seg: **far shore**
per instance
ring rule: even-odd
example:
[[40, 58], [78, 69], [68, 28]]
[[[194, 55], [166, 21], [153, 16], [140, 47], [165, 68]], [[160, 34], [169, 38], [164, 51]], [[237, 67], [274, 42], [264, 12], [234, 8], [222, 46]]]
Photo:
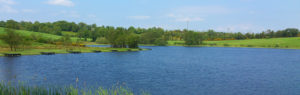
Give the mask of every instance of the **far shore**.
[[[95, 51], [100, 52], [111, 52], [115, 51], [119, 52], [134, 51], [139, 51], [141, 50], [137, 48], [134, 49], [130, 48], [117, 48], [101, 47], [77, 47], [75, 48], [37, 48], [27, 49], [15, 51], [10, 51], [10, 49], [8, 48], [0, 48], [1, 49], [0, 52], [0, 56], [4, 56], [5, 53], [9, 54], [13, 54], [30, 55], [41, 55], [41, 52], [54, 52], [56, 54], [65, 54], [72, 53], [69, 51], [77, 51], [81, 53], [94, 53]], [[140, 49], [142, 50], [148, 50], [146, 49]]]

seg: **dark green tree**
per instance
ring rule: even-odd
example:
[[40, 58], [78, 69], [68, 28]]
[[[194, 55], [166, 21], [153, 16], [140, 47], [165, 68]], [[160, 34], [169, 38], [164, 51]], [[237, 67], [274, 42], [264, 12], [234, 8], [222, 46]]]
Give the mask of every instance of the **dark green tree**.
[[0, 36], [0, 39], [9, 45], [9, 46], [12, 52], [13, 51], [17, 51], [17, 50], [22, 43], [23, 42], [25, 41], [23, 36], [16, 32], [14, 31], [16, 30], [10, 29], [5, 29], [5, 31], [6, 33]]
[[184, 33], [184, 40], [186, 45], [198, 45], [202, 44], [202, 37], [199, 32], [188, 31]]

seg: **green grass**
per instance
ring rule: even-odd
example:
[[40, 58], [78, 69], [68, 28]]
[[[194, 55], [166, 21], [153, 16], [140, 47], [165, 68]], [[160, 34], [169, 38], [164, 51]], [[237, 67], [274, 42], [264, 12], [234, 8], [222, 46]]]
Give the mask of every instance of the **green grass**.
[[[296, 49], [300, 49], [300, 37], [291, 37], [289, 38], [279, 38], [263, 39], [259, 39], [241, 40], [235, 40], [217, 41], [204, 41], [204, 45], [200, 45], [203, 46], [207, 46], [224, 47], [248, 47], [265, 48], [283, 48]], [[169, 40], [168, 45], [173, 46], [180, 45], [182, 46], [184, 42], [185, 41], [170, 41]], [[180, 43], [178, 44], [173, 44], [175, 43]]]
[[[20, 33], [21, 35], [28, 36], [32, 36], [30, 35], [34, 34], [41, 37], [55, 39], [60, 39], [62, 36], [55, 35], [46, 33], [36, 32], [24, 30], [16, 30], [16, 32]], [[71, 39], [74, 43], [75, 42], [80, 38], [76, 37], [71, 37]], [[4, 28], [2, 27], [0, 27], [0, 34], [4, 34], [5, 32], [4, 33]], [[72, 34], [69, 32], [63, 32], [63, 34]], [[76, 33], [74, 34], [73, 32], [72, 35], [76, 35]], [[88, 39], [88, 41], [91, 41], [91, 39]], [[1, 45], [1, 41], [0, 43]]]
[[[128, 48], [116, 48], [100, 47], [60, 47], [50, 46], [47, 48], [43, 47], [39, 48], [27, 49], [15, 51], [10, 51], [9, 48], [0, 48], [0, 56], [4, 56], [4, 53], [19, 53], [23, 55], [40, 55], [41, 52], [55, 52], [57, 54], [63, 54], [70, 53], [66, 50], [81, 51], [83, 53], [92, 53], [95, 51], [93, 50], [98, 50], [104, 52], [111, 52], [113, 50], [118, 50], [119, 52], [123, 52], [128, 51]], [[133, 51], [139, 51], [139, 49], [130, 49]], [[147, 49], [142, 49], [145, 50]]]
[[184, 41], [168, 41], [168, 45], [171, 46], [180, 46], [184, 45]]
[[[21, 49], [15, 52], [14, 51], [10, 51], [7, 44], [0, 40], [0, 56], [4, 56], [3, 53], [19, 53], [23, 55], [39, 55], [41, 51], [42, 52], [54, 52], [58, 54], [69, 53], [65, 50], [73, 49], [75, 51], [80, 51], [83, 53], [90, 53], [94, 51], [95, 50], [99, 50], [103, 52], [109, 52], [112, 50], [117, 50], [123, 52], [121, 51], [126, 51], [129, 49], [123, 48], [114, 48], [96, 47], [79, 47], [61, 46], [57, 46], [50, 44], [40, 43], [36, 42], [32, 42], [32, 45], [28, 46], [27, 45], [25, 49]], [[15, 31], [19, 33], [22, 35], [26, 36], [30, 36], [33, 34], [37, 35], [37, 36], [54, 39], [60, 39], [61, 37], [61, 36], [44, 33], [28, 31], [24, 30], [17, 30]], [[0, 34], [1, 34], [5, 33], [3, 27], [0, 27]], [[78, 38], [77, 37], [73, 37], [71, 38], [73, 42], [76, 42]], [[91, 42], [82, 42], [85, 44], [94, 44]], [[138, 51], [138, 49], [132, 49], [132, 51]]]
[[[101, 88], [103, 87], [84, 89], [79, 89], [75, 87], [71, 86], [60, 87], [34, 86], [29, 86], [25, 84], [20, 82], [15, 84], [8, 82], [9, 83], [0, 82], [0, 95], [135, 95], [129, 88], [121, 86], [115, 85], [110, 88]], [[142, 90], [141, 95], [150, 95], [150, 94], [143, 91]]]
[[68, 31], [64, 31], [63, 30], [62, 35], [68, 35], [72, 37], [76, 37], [77, 35], [77, 33]]

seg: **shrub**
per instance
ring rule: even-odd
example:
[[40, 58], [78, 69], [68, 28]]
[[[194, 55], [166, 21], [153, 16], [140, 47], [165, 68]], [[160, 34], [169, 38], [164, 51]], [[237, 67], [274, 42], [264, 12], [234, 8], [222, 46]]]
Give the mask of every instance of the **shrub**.
[[48, 43], [48, 39], [47, 38], [39, 37], [38, 39], [37, 37], [37, 42], [42, 43]]
[[223, 46], [227, 47], [231, 45], [228, 44], [223, 44]]
[[218, 44], [214, 43], [212, 43], [207, 45], [211, 46], [216, 46]]
[[247, 47], [255, 47], [252, 45], [247, 45]]
[[109, 41], [104, 37], [99, 37], [101, 38], [97, 38], [96, 43], [101, 44], [109, 44]]
[[155, 40], [155, 45], [161, 46], [165, 46], [169, 43], [167, 41], [161, 38]]

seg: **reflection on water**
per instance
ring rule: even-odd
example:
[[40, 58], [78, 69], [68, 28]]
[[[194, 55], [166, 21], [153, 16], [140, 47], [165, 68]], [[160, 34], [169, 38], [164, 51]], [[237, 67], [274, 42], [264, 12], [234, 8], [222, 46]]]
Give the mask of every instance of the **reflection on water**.
[[18, 64], [14, 62], [16, 61], [16, 58], [14, 57], [5, 57], [4, 59], [3, 57], [2, 63], [3, 61], [3, 65], [1, 65], [1, 76], [2, 74], [4, 78], [2, 78], [6, 81], [11, 81], [17, 77], [16, 72], [15, 64]]

